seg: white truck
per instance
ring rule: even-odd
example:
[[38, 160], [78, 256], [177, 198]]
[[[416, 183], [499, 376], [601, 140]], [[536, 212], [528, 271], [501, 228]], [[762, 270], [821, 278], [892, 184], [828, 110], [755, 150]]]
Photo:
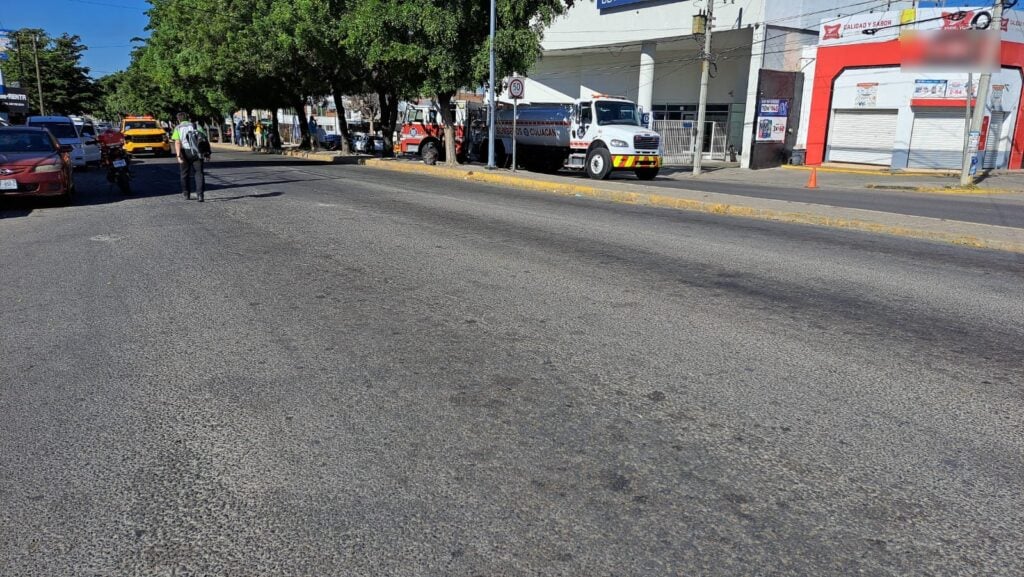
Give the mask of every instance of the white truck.
[[[613, 171], [633, 171], [640, 180], [651, 180], [658, 174], [662, 161], [659, 134], [642, 126], [636, 104], [624, 98], [594, 94], [590, 100], [580, 100], [572, 104], [534, 105], [520, 105], [515, 123], [517, 163], [528, 170], [543, 172], [553, 172], [563, 168], [585, 171], [591, 179], [605, 179]], [[496, 135], [500, 141], [495, 147], [497, 156], [508, 157], [512, 152], [513, 108], [505, 108], [497, 112]]]

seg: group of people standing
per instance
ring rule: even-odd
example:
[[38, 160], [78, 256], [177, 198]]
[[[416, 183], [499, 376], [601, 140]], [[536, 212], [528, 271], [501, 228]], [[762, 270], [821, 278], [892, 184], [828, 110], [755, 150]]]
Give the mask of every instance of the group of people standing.
[[254, 150], [269, 148], [280, 148], [280, 138], [275, 138], [272, 132], [269, 128], [265, 128], [261, 122], [248, 119], [237, 119], [233, 127], [233, 140], [235, 145], [248, 147]]

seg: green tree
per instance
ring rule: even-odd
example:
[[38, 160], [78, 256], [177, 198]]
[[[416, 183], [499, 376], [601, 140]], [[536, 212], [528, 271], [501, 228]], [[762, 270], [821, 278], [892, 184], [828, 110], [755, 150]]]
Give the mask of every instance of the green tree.
[[[42, 30], [26, 28], [13, 32], [14, 44], [13, 56], [1, 64], [6, 83], [17, 82], [28, 92], [32, 112], [37, 114], [42, 110], [49, 114], [80, 114], [95, 109], [100, 97], [97, 85], [89, 76], [89, 68], [80, 65], [82, 54], [86, 49], [78, 35], [63, 34], [53, 39]], [[39, 81], [43, 94], [42, 107], [39, 101], [35, 63], [37, 57], [39, 66]]]
[[[476, 0], [427, 0], [416, 3], [422, 8], [418, 19], [418, 35], [430, 47], [423, 62], [425, 73], [422, 85], [422, 93], [434, 95], [441, 112], [444, 128], [445, 151], [455, 151], [454, 119], [451, 112], [452, 99], [460, 89], [479, 87], [487, 81], [489, 74], [489, 3]], [[501, 78], [516, 72], [528, 72], [541, 54], [542, 29], [572, 4], [572, 0], [496, 0], [497, 24], [495, 47], [497, 65], [496, 76]], [[448, 153], [446, 160], [449, 165], [457, 162], [454, 153]]]

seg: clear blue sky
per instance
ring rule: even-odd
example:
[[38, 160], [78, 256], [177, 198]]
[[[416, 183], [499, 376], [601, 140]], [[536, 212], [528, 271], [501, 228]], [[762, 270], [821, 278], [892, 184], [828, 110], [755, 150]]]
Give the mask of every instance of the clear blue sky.
[[28, 27], [44, 29], [50, 35], [57, 36], [65, 32], [79, 35], [88, 49], [83, 56], [83, 64], [91, 69], [90, 74], [95, 78], [126, 68], [130, 62], [131, 38], [148, 36], [144, 29], [149, 20], [144, 12], [151, 6], [144, 0], [0, 0], [0, 28], [15, 29]]

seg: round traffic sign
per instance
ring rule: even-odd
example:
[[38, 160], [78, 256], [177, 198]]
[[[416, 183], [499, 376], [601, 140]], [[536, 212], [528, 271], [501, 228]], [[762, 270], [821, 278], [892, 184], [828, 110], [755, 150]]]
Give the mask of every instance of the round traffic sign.
[[525, 85], [524, 81], [520, 78], [513, 78], [509, 84], [509, 90], [511, 98], [516, 99], [522, 99], [524, 95], [525, 89]]

